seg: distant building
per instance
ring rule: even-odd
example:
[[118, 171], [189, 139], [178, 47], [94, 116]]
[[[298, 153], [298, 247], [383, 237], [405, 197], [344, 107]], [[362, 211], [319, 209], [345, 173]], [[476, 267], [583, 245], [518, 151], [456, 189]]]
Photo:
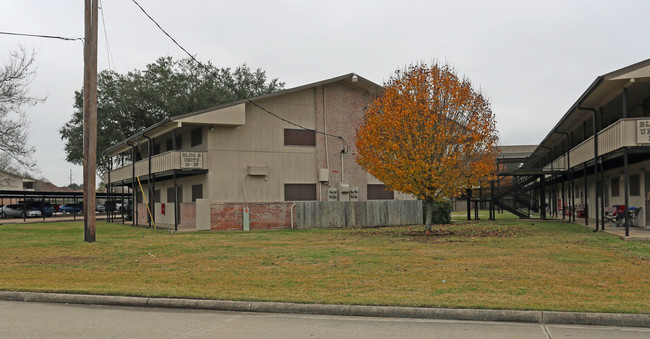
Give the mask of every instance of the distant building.
[[23, 176], [5, 171], [0, 171], [0, 190], [18, 190], [35, 191], [35, 186], [36, 180], [25, 176]]

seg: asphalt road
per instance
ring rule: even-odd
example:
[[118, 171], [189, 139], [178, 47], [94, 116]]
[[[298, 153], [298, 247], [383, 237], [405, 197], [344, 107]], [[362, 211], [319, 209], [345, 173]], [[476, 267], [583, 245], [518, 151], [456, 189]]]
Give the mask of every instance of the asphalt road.
[[650, 339], [650, 329], [560, 325], [432, 320], [286, 314], [228, 312], [128, 307], [99, 306], [0, 301], [0, 338], [295, 338], [587, 338], [591, 339], [608, 338], [641, 338]]

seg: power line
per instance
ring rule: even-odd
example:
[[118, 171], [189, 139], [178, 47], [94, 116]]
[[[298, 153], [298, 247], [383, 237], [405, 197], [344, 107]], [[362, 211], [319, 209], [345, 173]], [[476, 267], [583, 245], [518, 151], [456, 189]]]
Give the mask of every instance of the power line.
[[85, 39], [81, 38], [77, 38], [65, 37], [49, 35], [33, 34], [22, 33], [8, 32], [0, 31], [0, 34], [4, 35], [21, 36], [34, 37], [43, 38], [56, 39], [68, 41], [75, 41], [77, 40], [82, 41]]
[[[99, 9], [101, 12], [101, 16], [103, 29], [105, 38], [105, 42], [107, 51], [107, 55], [108, 67], [111, 71], [115, 68], [115, 64], [110, 47], [107, 32], [105, 23], [105, 19], [103, 9], [103, 2], [100, 0], [99, 3]], [[112, 63], [112, 68], [111, 66]]]
[[[254, 101], [242, 93], [234, 86], [225, 81], [214, 72], [198, 60], [181, 45], [164, 29], [161, 26], [155, 19], [150, 16], [147, 12], [136, 0], [132, 0], [149, 19], [169, 38], [184, 52], [195, 62], [225, 86], [231, 90], [236, 94], [244, 98], [246, 101], [262, 110], [264, 112], [273, 116], [278, 119], [301, 129], [308, 130], [312, 130], [301, 125], [284, 118], [270, 111]], [[326, 136], [337, 138], [343, 142], [345, 147], [344, 151], [348, 152], [349, 148], [348, 144], [342, 136], [329, 134], [329, 133], [318, 131], [314, 129], [314, 132]]]

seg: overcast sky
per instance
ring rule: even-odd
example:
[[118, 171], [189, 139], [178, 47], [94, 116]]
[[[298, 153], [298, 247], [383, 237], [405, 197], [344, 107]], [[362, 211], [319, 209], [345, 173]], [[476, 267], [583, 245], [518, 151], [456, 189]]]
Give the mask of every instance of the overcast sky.
[[[184, 47], [203, 61], [209, 60], [218, 67], [235, 67], [243, 63], [266, 70], [268, 77], [278, 77], [289, 88], [353, 72], [380, 84], [395, 70], [411, 62], [437, 60], [451, 64], [488, 95], [497, 118], [502, 144], [535, 144], [540, 142], [561, 117], [598, 75], [650, 58], [650, 0], [589, 1], [393, 1], [306, 1], [137, 0]], [[30, 143], [35, 147], [40, 174], [58, 185], [68, 185], [71, 169], [74, 183], [82, 183], [82, 169], [65, 161], [64, 145], [58, 130], [72, 116], [74, 91], [82, 88], [83, 74], [82, 43], [0, 35], [0, 62], [6, 63], [10, 51], [21, 45], [36, 52], [37, 75], [31, 86], [32, 95], [48, 97], [46, 102], [30, 109], [31, 131]], [[130, 0], [102, 0], [106, 31], [99, 26], [99, 70], [109, 68], [106, 40], [111, 49], [114, 70], [122, 73], [143, 67], [161, 56], [186, 57]], [[83, 37], [83, 1], [4, 0], [1, 7], [0, 31]]]

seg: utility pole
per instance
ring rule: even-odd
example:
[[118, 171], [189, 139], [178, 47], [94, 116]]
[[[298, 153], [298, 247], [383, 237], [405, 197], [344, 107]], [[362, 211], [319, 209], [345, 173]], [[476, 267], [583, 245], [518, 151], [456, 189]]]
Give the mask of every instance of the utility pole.
[[84, 116], [83, 131], [83, 175], [84, 179], [83, 192], [84, 224], [84, 241], [89, 242], [95, 242], [95, 202], [96, 160], [97, 128], [97, 50], [98, 0], [85, 0], [85, 29], [84, 52], [84, 101], [83, 110]]

